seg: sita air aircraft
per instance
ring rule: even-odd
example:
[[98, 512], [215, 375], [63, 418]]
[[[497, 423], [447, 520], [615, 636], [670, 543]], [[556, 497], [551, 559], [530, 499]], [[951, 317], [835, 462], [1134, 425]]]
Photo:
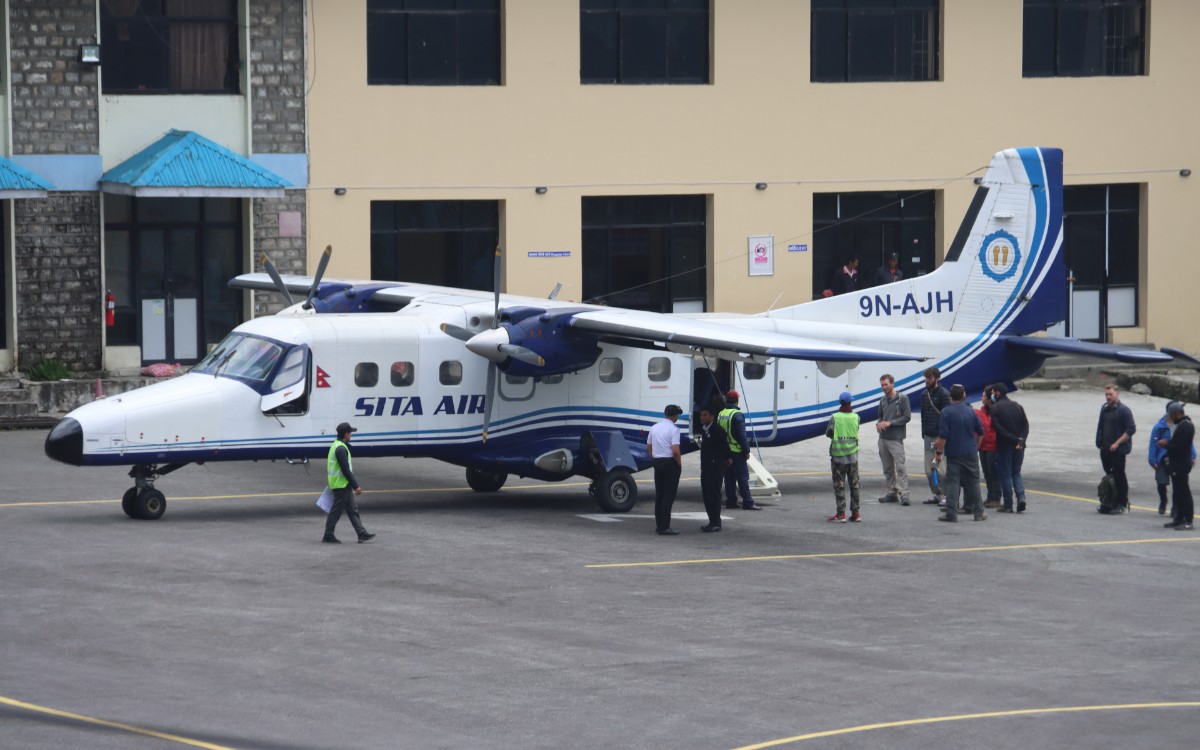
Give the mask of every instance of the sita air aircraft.
[[160, 518], [166, 506], [154, 480], [192, 462], [324, 458], [338, 422], [349, 420], [360, 428], [353, 445], [357, 456], [430, 457], [465, 467], [468, 484], [477, 491], [496, 491], [510, 474], [552, 481], [583, 475], [604, 512], [629, 511], [638, 496], [632, 474], [649, 466], [646, 433], [670, 402], [700, 406], [731, 385], [742, 393], [749, 440], [760, 446], [780, 446], [821, 435], [842, 391], [849, 390], [865, 419], [874, 419], [881, 373], [893, 373], [898, 390], [919, 400], [923, 368], [936, 364], [947, 382], [962, 383], [973, 395], [992, 382], [1017, 380], [1035, 372], [1049, 355], [1068, 352], [1136, 362], [1171, 360], [1168, 355], [1060, 338], [1032, 337], [1064, 319], [1066, 280], [1062, 254], [1062, 151], [1024, 147], [995, 154], [941, 267], [926, 276], [759, 314], [663, 314], [407, 283], [320, 280], [330, 255], [327, 249], [315, 277], [280, 277], [268, 262], [266, 274], [244, 274], [230, 282], [237, 288], [307, 293], [306, 301], [239, 326], [186, 375], [75, 409], [50, 432], [44, 450], [52, 459], [79, 466], [130, 464], [135, 485], [124, 494], [123, 508], [132, 518]]

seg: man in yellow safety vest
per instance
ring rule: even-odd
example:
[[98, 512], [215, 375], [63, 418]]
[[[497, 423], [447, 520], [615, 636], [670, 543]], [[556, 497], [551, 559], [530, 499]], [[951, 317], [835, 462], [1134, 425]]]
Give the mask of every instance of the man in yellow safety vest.
[[341, 543], [333, 534], [343, 512], [347, 515], [357, 534], [359, 543], [366, 542], [374, 538], [375, 534], [368, 533], [361, 522], [355, 498], [362, 491], [352, 471], [352, 462], [349, 446], [352, 434], [358, 430], [345, 421], [337, 426], [337, 437], [330, 447], [327, 457], [327, 471], [328, 485], [334, 494], [334, 500], [326, 522], [323, 543]]
[[[837, 523], [860, 521], [860, 484], [858, 462], [860, 417], [852, 410], [852, 393], [843, 390], [839, 397], [840, 409], [832, 415], [827, 427], [826, 434], [832, 441], [830, 446], [831, 470], [836, 502], [836, 513], [826, 520]], [[848, 483], [851, 495], [850, 516], [846, 517], [846, 487]]]

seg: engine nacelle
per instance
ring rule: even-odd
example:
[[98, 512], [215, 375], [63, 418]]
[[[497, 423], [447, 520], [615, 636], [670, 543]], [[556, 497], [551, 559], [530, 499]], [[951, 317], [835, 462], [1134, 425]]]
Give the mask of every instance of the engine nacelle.
[[506, 312], [500, 325], [508, 332], [510, 342], [534, 351], [544, 359], [544, 365], [538, 366], [510, 358], [500, 365], [500, 369], [507, 373], [518, 376], [541, 376], [569, 373], [588, 368], [596, 362], [601, 352], [597, 337], [571, 328], [567, 324], [571, 314], [547, 314], [543, 311], [530, 308]]

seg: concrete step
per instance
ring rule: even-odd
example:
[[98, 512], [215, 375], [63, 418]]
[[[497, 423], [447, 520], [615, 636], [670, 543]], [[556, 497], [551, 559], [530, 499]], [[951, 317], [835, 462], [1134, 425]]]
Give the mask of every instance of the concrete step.
[[0, 392], [11, 390], [16, 390], [21, 389], [22, 386], [19, 378], [13, 377], [0, 377]]
[[37, 404], [31, 401], [23, 402], [12, 402], [0, 401], [0, 422], [6, 421], [12, 419], [25, 419], [37, 417], [39, 414]]

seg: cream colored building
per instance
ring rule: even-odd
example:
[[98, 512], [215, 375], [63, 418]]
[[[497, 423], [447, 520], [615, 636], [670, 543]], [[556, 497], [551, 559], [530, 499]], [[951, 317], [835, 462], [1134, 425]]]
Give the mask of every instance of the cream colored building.
[[[700, 6], [707, 19], [707, 83], [581, 83], [581, 9], [614, 4], [560, 0], [505, 0], [499, 3], [499, 82], [495, 85], [369, 85], [369, 58], [385, 54], [378, 4], [364, 0], [315, 0], [307, 36], [309, 157], [307, 224], [310, 270], [327, 243], [336, 248], [329, 275], [360, 278], [372, 276], [372, 204], [400, 201], [497, 201], [499, 243], [505, 252], [504, 290], [543, 297], [561, 282], [560, 299], [584, 299], [583, 205], [590, 198], [610, 196], [704, 196], [704, 310], [753, 312], [812, 300], [818, 248], [814, 196], [841, 199], [858, 192], [931, 193], [933, 209], [927, 258], [906, 271], [927, 270], [941, 260], [974, 193], [973, 181], [995, 151], [1011, 146], [1055, 146], [1064, 149], [1067, 186], [1099, 185], [1088, 194], [1105, 211], [1109, 185], [1128, 198], [1124, 248], [1112, 247], [1112, 259], [1124, 252], [1124, 270], [1098, 290], [1078, 290], [1075, 335], [1104, 339], [1092, 314], [1099, 295], [1108, 295], [1108, 340], [1200, 349], [1194, 312], [1193, 223], [1200, 204], [1200, 168], [1200, 98], [1195, 95], [1200, 62], [1200, 4], [1184, 0], [1130, 1], [1130, 14], [1144, 12], [1145, 24], [1118, 29], [1145, 44], [1133, 75], [1023, 75], [1027, 7], [1019, 0], [942, 0], [920, 23], [933, 34], [932, 80], [813, 82], [814, 4], [797, 0], [713, 0]], [[1121, 240], [1095, 228], [1068, 236], [1076, 276], [1096, 275], [1107, 251], [1095, 243]], [[750, 275], [747, 244], [750, 236], [774, 237], [773, 275]], [[404, 44], [421, 43], [409, 29]], [[895, 248], [909, 265], [908, 246]], [[401, 243], [399, 267], [408, 264]]]

